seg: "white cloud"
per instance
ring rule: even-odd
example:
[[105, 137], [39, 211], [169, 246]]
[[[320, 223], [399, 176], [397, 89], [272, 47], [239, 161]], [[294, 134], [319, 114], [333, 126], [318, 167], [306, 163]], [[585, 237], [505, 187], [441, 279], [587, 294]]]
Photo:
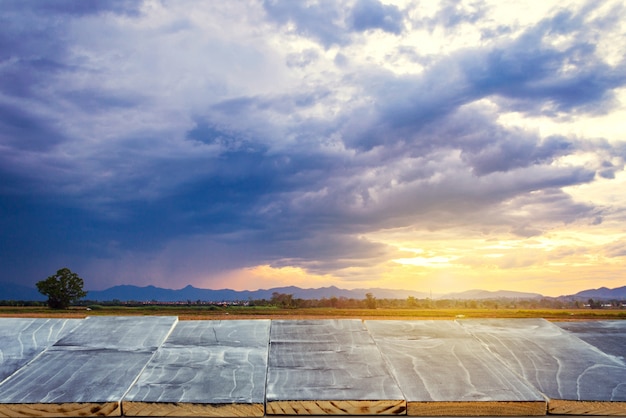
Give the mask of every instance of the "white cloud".
[[[625, 203], [617, 191], [623, 183], [626, 79], [623, 75], [624, 10], [620, 2], [426, 2], [378, 2], [374, 0], [305, 3], [270, 0], [263, 2], [145, 2], [139, 12], [95, 8], [72, 14], [60, 7], [44, 12], [22, 3], [7, 11], [12, 23], [0, 28], [11, 58], [0, 63], [0, 132], [2, 191], [7, 199], [50, 199], [61, 214], [69, 208], [76, 223], [68, 238], [118, 243], [119, 267], [108, 258], [105, 264], [116, 271], [138, 259], [137, 278], [189, 274], [199, 280], [215, 270], [202, 259], [206, 247], [224, 256], [223, 271], [268, 266], [290, 273], [306, 271], [319, 277], [362, 283], [401, 267], [389, 260], [408, 258], [390, 238], [396, 228], [409, 228], [416, 236], [438, 231], [431, 243], [438, 250], [413, 261], [413, 270], [426, 275], [430, 266], [451, 264], [456, 273], [485, 264], [513, 270], [547, 265], [551, 248], [534, 248], [530, 241], [558, 236], [564, 223], [581, 231], [622, 226]], [[482, 261], [470, 262], [479, 235], [495, 239], [505, 236], [516, 242], [512, 251], [474, 253]], [[237, 263], [234, 243], [245, 248], [250, 259]], [[580, 258], [565, 255], [550, 262], [584, 264]], [[445, 247], [445, 230], [458, 237], [458, 246]], [[620, 237], [613, 237], [607, 253], [619, 253]], [[174, 267], [177, 256], [185, 257], [187, 268]], [[94, 249], [93, 260], [103, 258]]]

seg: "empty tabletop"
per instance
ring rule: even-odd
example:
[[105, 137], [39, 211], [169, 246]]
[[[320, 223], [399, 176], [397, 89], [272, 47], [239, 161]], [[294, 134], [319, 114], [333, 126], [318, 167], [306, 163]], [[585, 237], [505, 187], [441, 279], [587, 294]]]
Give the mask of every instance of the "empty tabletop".
[[623, 360], [626, 358], [626, 321], [622, 320], [603, 320], [605, 321], [560, 322], [555, 324], [596, 347], [605, 353], [619, 357]]
[[102, 349], [110, 349], [118, 351], [153, 351], [160, 346], [178, 321], [178, 317], [168, 316], [103, 316], [101, 317], [89, 317], [83, 320], [80, 326], [76, 328], [69, 334], [56, 343], [54, 347], [74, 347]]
[[0, 386], [0, 416], [76, 416], [121, 415], [121, 400], [152, 356], [157, 347], [163, 342], [177, 321], [176, 317], [90, 317], [80, 322], [73, 332], [68, 334], [6, 380]]
[[56, 319], [34, 318], [1, 318], [0, 323], [0, 381], [5, 379], [34, 358], [69, 332], [80, 323], [81, 319]]
[[402, 394], [373, 340], [360, 320], [274, 320], [271, 326], [266, 408], [267, 414], [352, 415], [383, 414], [406, 414], [406, 403]]
[[520, 415], [545, 415], [547, 408], [545, 398], [527, 382], [518, 377], [495, 357], [469, 333], [454, 321], [398, 321], [372, 320], [365, 323], [388, 363], [406, 398], [408, 415], [432, 416], [437, 415], [487, 416]]
[[130, 416], [263, 416], [270, 324], [270, 320], [233, 320], [229, 321], [184, 321], [178, 323], [172, 333], [157, 352], [123, 402], [124, 414]]
[[550, 413], [563, 414], [623, 415], [626, 411], [626, 365], [615, 357], [606, 354], [557, 326], [543, 319], [494, 319], [474, 320], [470, 319], [459, 322], [492, 352], [517, 374], [523, 377], [549, 398], [548, 409]]

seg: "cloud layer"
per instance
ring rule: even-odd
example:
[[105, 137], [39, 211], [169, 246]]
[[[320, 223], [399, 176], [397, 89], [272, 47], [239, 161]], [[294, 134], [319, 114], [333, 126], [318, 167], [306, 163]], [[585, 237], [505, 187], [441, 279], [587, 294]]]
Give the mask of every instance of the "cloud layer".
[[[442, 270], [459, 290], [477, 286], [557, 293], [571, 285], [585, 287], [598, 271], [609, 286], [619, 280], [624, 266], [624, 199], [615, 191], [624, 185], [625, 141], [619, 130], [626, 112], [625, 10], [621, 2], [519, 2], [507, 8], [495, 2], [448, 1], [383, 3], [376, 0], [300, 2], [269, 0], [223, 3], [148, 1], [86, 3], [81, 1], [4, 2], [0, 25], [0, 239], [3, 280], [33, 283], [66, 265], [79, 273], [93, 290], [118, 283], [224, 287], [236, 279], [250, 289], [274, 284], [266, 270], [299, 272], [293, 279], [311, 285], [422, 287], [441, 284]], [[553, 288], [566, 274], [572, 281]]]

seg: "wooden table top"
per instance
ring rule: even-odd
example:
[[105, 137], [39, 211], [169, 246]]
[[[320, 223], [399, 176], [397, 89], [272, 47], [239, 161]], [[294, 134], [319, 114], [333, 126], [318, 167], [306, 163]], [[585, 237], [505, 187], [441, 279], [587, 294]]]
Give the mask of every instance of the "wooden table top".
[[159, 416], [379, 415], [454, 416], [619, 415], [626, 415], [626, 321], [605, 321], [556, 324], [540, 319], [395, 320], [282, 320], [180, 321], [175, 317], [89, 317], [85, 319], [42, 319], [0, 318], [0, 417]]

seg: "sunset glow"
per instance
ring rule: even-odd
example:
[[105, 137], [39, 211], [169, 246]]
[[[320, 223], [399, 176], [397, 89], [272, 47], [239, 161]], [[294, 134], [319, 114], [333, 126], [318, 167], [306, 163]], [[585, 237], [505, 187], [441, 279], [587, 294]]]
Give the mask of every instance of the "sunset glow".
[[620, 1], [552, 1], [484, 2], [344, 0], [328, 2], [283, 0], [210, 2], [149, 0], [128, 2], [9, 2], [3, 5], [0, 33], [5, 40], [0, 65], [0, 210], [2, 281], [32, 285], [65, 265], [82, 276], [89, 290], [124, 284], [252, 290], [279, 286], [406, 289], [441, 294], [472, 289], [525, 291], [557, 296], [603, 286], [611, 288], [626, 285], [626, 57], [626, 6]]

